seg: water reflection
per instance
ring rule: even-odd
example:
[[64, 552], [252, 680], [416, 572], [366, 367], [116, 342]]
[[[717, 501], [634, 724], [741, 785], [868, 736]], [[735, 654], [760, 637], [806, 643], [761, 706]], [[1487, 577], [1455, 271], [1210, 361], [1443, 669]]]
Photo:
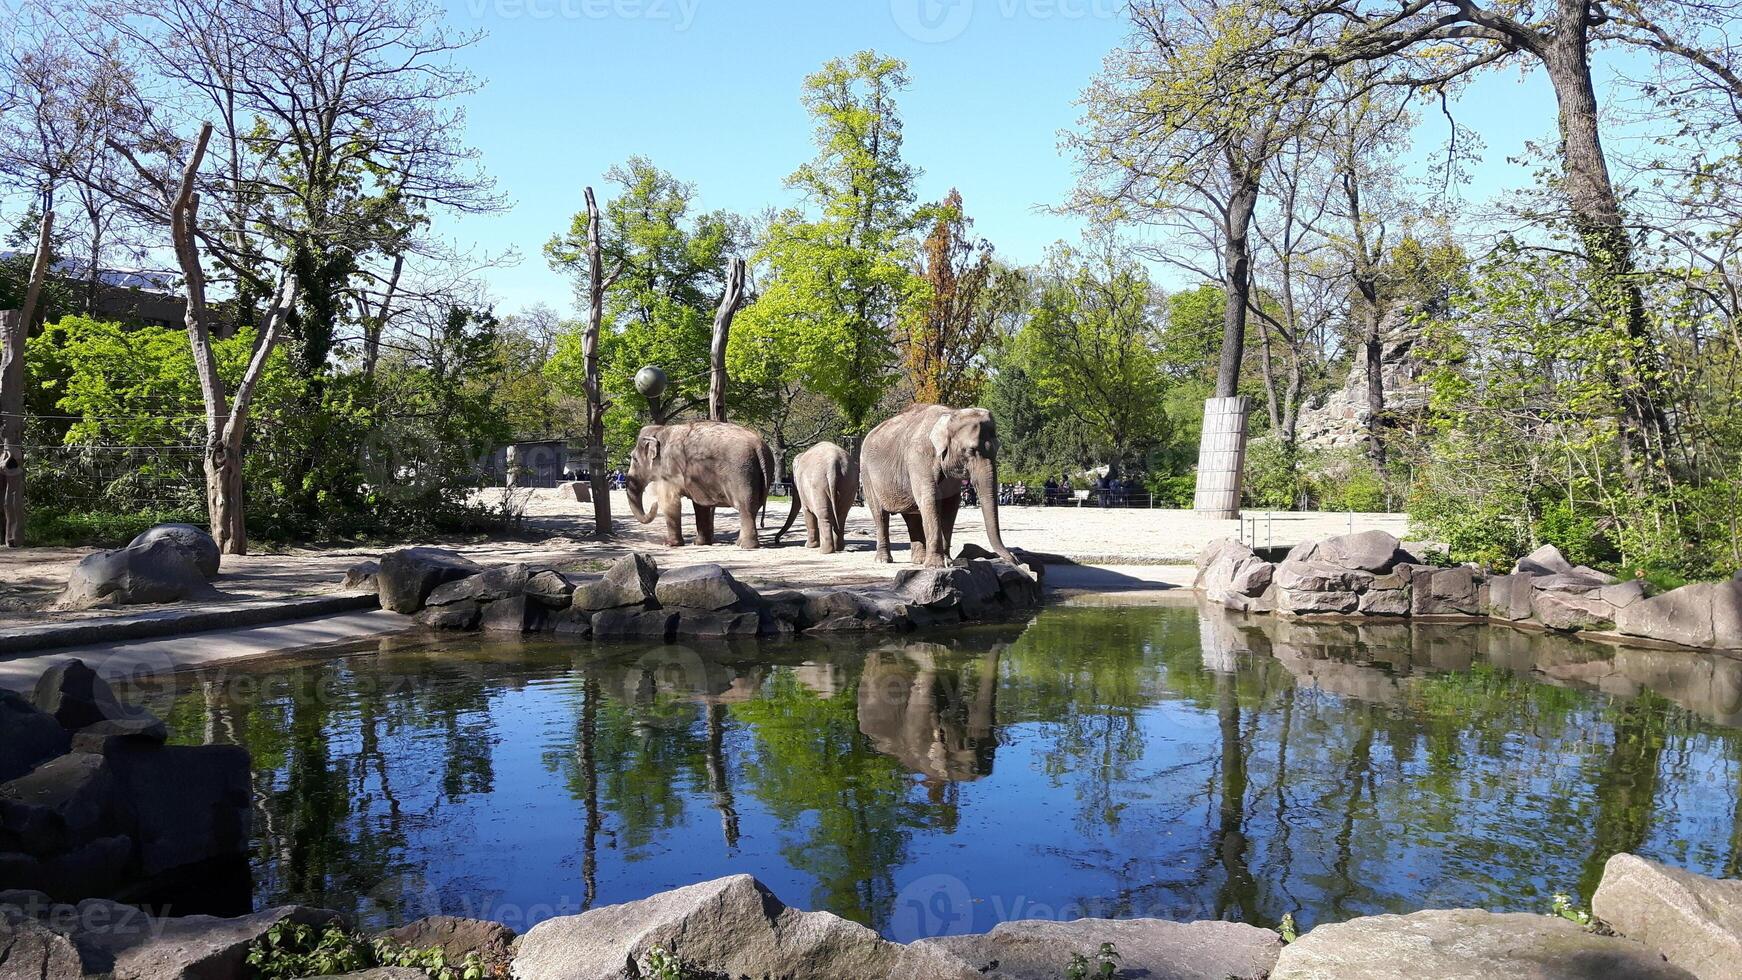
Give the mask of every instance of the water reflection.
[[177, 741], [245, 743], [256, 758], [256, 900], [337, 906], [374, 925], [441, 911], [518, 923], [736, 872], [755, 873], [788, 900], [835, 911], [907, 939], [925, 928], [897, 918], [902, 887], [932, 874], [959, 878], [980, 929], [1004, 918], [1082, 914], [1315, 922], [1438, 904], [1541, 911], [1556, 890], [1588, 896], [1609, 854], [1629, 849], [1710, 874], [1742, 874], [1742, 660], [1677, 652], [1625, 649], [1501, 628], [1288, 623], [1185, 608], [1050, 608], [1031, 623], [918, 640], [632, 647], [473, 640], [427, 648], [389, 642], [339, 658], [201, 674], [183, 684], [170, 715]]

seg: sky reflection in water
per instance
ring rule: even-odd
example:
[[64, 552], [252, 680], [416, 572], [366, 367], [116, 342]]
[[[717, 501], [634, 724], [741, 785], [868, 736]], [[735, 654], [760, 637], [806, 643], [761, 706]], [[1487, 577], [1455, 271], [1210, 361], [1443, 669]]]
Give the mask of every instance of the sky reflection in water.
[[296, 902], [341, 909], [377, 926], [442, 911], [516, 924], [742, 871], [754, 874], [792, 905], [833, 910], [903, 940], [1018, 918], [1091, 915], [1237, 919], [1270, 926], [1290, 912], [1301, 925], [1435, 905], [1545, 911], [1556, 890], [1586, 900], [1609, 854], [1627, 849], [1707, 874], [1742, 876], [1742, 661], [1677, 652], [1625, 650], [1497, 628], [1257, 624], [1186, 607], [1048, 608], [1032, 622], [916, 638], [709, 647], [461, 640], [426, 647], [390, 640], [349, 656], [196, 675], [181, 686], [169, 715], [178, 742], [241, 741], [256, 760], [256, 904]]

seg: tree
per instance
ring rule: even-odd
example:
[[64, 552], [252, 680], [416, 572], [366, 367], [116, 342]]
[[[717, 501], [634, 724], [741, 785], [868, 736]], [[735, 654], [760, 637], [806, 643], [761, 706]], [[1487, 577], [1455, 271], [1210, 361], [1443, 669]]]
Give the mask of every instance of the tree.
[[965, 216], [961, 194], [953, 189], [936, 210], [933, 226], [922, 245], [922, 263], [917, 273], [924, 285], [920, 296], [903, 317], [907, 325], [900, 339], [914, 401], [954, 405], [975, 404], [984, 381], [986, 349], [998, 338], [1000, 300], [1009, 300], [1009, 289], [1000, 290], [991, 243], [970, 237], [971, 220]]
[[791, 210], [775, 219], [759, 257], [769, 273], [766, 287], [733, 336], [738, 360], [755, 360], [764, 344], [784, 363], [779, 380], [795, 381], [830, 398], [839, 407], [851, 435], [863, 435], [882, 396], [896, 378], [891, 356], [895, 321], [920, 288], [912, 272], [910, 235], [923, 217], [914, 210], [913, 183], [919, 173], [901, 159], [902, 125], [894, 97], [909, 84], [904, 63], [864, 50], [850, 58], [833, 60], [805, 80], [802, 101], [814, 120], [817, 156], [788, 177], [787, 186], [800, 192], [813, 210], [808, 214]]

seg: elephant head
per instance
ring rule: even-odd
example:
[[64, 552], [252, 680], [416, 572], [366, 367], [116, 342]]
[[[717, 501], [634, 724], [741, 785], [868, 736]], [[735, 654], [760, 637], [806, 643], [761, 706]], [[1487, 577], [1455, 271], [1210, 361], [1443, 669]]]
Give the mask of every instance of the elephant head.
[[990, 412], [982, 408], [968, 408], [948, 411], [937, 418], [928, 434], [940, 471], [948, 478], [969, 480], [978, 496], [988, 540], [994, 552], [1014, 564], [1021, 564], [1002, 543], [998, 504], [997, 459], [998, 445], [995, 424]]
[[651, 523], [657, 516], [659, 508], [657, 492], [652, 506], [644, 509], [643, 498], [646, 491], [657, 486], [662, 473], [661, 452], [661, 442], [665, 427], [658, 425], [648, 425], [641, 429], [631, 455], [629, 468], [625, 478], [625, 489], [629, 507], [637, 521], [643, 524]]

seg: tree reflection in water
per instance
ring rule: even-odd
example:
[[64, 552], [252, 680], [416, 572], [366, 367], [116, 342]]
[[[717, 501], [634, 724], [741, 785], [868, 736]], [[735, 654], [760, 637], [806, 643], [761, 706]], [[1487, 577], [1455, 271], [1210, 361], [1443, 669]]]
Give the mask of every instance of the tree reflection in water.
[[169, 718], [178, 742], [239, 741], [256, 759], [256, 900], [333, 906], [380, 925], [442, 910], [516, 923], [736, 872], [754, 873], [791, 902], [834, 911], [901, 936], [893, 918], [903, 886], [926, 875], [954, 875], [973, 898], [977, 928], [1010, 917], [1069, 914], [1217, 917], [1272, 925], [1289, 912], [1302, 924], [1434, 905], [1543, 910], [1556, 890], [1586, 899], [1610, 853], [1629, 849], [1713, 875], [1742, 871], [1742, 660], [1620, 648], [1497, 628], [1260, 621], [1191, 608], [1049, 608], [1032, 622], [919, 638], [629, 647], [532, 641], [451, 640], [434, 647], [388, 643], [336, 657], [199, 674], [184, 680]]

